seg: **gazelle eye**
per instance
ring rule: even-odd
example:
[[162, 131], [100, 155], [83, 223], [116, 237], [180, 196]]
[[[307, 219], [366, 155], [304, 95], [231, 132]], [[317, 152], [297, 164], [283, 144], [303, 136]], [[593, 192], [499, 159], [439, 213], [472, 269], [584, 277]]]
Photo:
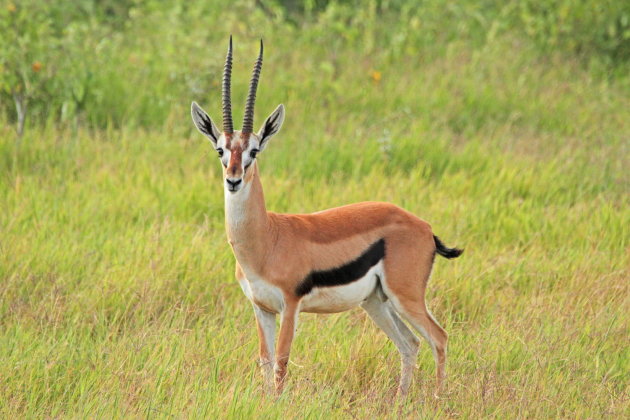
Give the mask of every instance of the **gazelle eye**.
[[250, 153], [251, 158], [254, 159], [255, 159], [257, 155], [259, 152], [259, 150], [257, 149], [253, 149]]
[[219, 148], [217, 149], [216, 150], [218, 154], [220, 158], [221, 157], [222, 157], [224, 153], [223, 149]]

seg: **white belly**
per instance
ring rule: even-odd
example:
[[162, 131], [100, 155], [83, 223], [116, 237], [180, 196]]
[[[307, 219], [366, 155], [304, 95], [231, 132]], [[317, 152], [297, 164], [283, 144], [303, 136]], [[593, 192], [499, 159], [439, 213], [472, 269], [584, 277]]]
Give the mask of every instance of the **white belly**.
[[[307, 295], [302, 298], [300, 305], [300, 312], [327, 313], [343, 312], [361, 304], [373, 292], [377, 282], [377, 276], [382, 279], [384, 275], [382, 261], [369, 270], [364, 277], [346, 285], [330, 287], [316, 287]], [[240, 280], [239, 282], [243, 291], [249, 300], [267, 310], [276, 313], [281, 313], [285, 305], [283, 293], [279, 288], [259, 278], [250, 275], [247, 279]]]
[[326, 287], [316, 287], [309, 294], [304, 296], [301, 302], [301, 312], [327, 313], [332, 313], [345, 311], [357, 306], [367, 299], [374, 290], [377, 282], [377, 276], [383, 277], [382, 261], [371, 268], [365, 276], [360, 279], [348, 284], [342, 286]]

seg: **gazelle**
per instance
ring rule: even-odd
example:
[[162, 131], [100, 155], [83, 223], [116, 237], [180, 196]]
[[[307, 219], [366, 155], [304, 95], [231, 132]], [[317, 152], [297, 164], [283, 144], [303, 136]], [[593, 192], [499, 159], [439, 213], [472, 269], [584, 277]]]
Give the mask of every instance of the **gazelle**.
[[[257, 164], [258, 154], [264, 151], [270, 140], [281, 128], [285, 114], [284, 105], [279, 105], [265, 121], [257, 133], [253, 132], [254, 107], [257, 87], [262, 66], [263, 44], [255, 64], [247, 98], [242, 131], [233, 130], [230, 93], [232, 58], [232, 41], [230, 37], [222, 84], [223, 131], [219, 130], [205, 111], [193, 101], [191, 112], [196, 128], [209, 139], [223, 166], [226, 229], [228, 240], [236, 259], [236, 277], [244, 293], [253, 305], [260, 342], [259, 355], [265, 382], [270, 389], [274, 385], [278, 393], [282, 391], [299, 312], [334, 313], [361, 306], [394, 343], [401, 354], [402, 365], [398, 393], [404, 395], [408, 391], [420, 341], [403, 320], [407, 322], [427, 340], [433, 352], [437, 374], [437, 390], [441, 387], [445, 373], [447, 334], [430, 313], [425, 304], [425, 291], [436, 253], [447, 258], [457, 258], [463, 251], [446, 247], [432, 232], [430, 225], [409, 212], [389, 203], [375, 202], [362, 202], [309, 214], [280, 214], [267, 211]], [[277, 313], [281, 318], [278, 343], [274, 350]]]

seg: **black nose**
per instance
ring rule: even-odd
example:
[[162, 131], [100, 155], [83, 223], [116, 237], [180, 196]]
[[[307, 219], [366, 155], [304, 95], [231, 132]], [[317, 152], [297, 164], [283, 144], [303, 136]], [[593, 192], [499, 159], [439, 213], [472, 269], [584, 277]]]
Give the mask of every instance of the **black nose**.
[[230, 189], [232, 190], [242, 182], [242, 179], [233, 180], [227, 179], [226, 180], [226, 181]]

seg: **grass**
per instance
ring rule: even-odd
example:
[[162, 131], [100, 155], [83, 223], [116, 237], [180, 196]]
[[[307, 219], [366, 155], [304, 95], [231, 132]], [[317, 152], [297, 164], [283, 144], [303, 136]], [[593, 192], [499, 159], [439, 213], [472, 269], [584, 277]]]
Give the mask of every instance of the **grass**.
[[[206, 141], [194, 131], [187, 110], [190, 101], [175, 102], [162, 126], [113, 125], [102, 128], [67, 128], [48, 122], [17, 140], [7, 123], [0, 131], [0, 409], [2, 418], [80, 417], [215, 418], [617, 418], [630, 416], [629, 273], [630, 180], [627, 174], [630, 109], [628, 79], [603, 75], [596, 66], [563, 54], [540, 55], [518, 37], [501, 37], [472, 50], [466, 42], [451, 41], [439, 55], [398, 58], [385, 54], [366, 55], [342, 44], [334, 54], [302, 34], [293, 50], [277, 48], [284, 34], [272, 32], [266, 40], [269, 47], [257, 107], [258, 124], [281, 101], [287, 106], [287, 122], [259, 160], [269, 210], [304, 213], [360, 200], [389, 200], [421, 216], [448, 245], [467, 248], [462, 258], [454, 261], [438, 260], [429, 286], [429, 306], [450, 335], [447, 390], [439, 402], [432, 398], [434, 367], [428, 346], [423, 344], [409, 399], [396, 407], [391, 401], [398, 377], [399, 360], [395, 348], [360, 310], [329, 316], [301, 315], [286, 391], [278, 400], [262, 395], [253, 312], [233, 277], [233, 257], [225, 240], [220, 168]], [[241, 104], [251, 63], [244, 50], [236, 50], [234, 102]], [[195, 98], [219, 120], [219, 90]], [[211, 46], [221, 58], [224, 45]], [[235, 122], [243, 112], [235, 105]]]

